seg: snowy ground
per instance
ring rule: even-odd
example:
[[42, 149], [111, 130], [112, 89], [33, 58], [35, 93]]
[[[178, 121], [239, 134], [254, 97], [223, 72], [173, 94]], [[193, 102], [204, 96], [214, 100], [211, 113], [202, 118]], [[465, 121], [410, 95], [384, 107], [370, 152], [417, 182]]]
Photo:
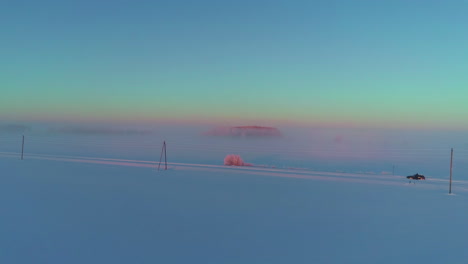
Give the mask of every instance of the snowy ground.
[[198, 162], [190, 163], [170, 163], [168, 171], [157, 171], [155, 162], [143, 159], [95, 158], [85, 155], [27, 154], [22, 162], [17, 152], [3, 151], [0, 155], [0, 263], [269, 263], [466, 263], [468, 231], [465, 227], [468, 220], [468, 183], [461, 179], [454, 183], [454, 195], [447, 195], [448, 186], [446, 178], [430, 178], [426, 181], [411, 185], [401, 176], [253, 167], [236, 168]]

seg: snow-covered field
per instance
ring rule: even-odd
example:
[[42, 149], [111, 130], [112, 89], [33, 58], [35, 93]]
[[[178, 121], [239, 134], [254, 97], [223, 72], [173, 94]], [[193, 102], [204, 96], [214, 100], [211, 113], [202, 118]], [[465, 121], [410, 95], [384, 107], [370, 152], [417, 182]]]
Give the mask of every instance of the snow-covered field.
[[[0, 150], [0, 263], [463, 263], [467, 262], [468, 182], [458, 170], [453, 187], [454, 195], [448, 195], [447, 174], [438, 173], [448, 169], [447, 157], [429, 154], [422, 160], [412, 157], [416, 164], [431, 164], [432, 171], [400, 171], [411, 166], [406, 151], [395, 155], [404, 158], [385, 161], [388, 156], [372, 159], [376, 152], [362, 151], [365, 156], [339, 157], [343, 152], [335, 151], [334, 156], [322, 157], [301, 154], [299, 146], [290, 141], [272, 143], [261, 139], [253, 141], [243, 140], [233, 144], [214, 139], [168, 141], [169, 170], [157, 172], [161, 139], [137, 145], [133, 139], [118, 137], [111, 139], [53, 137], [27, 136], [24, 161], [19, 159], [17, 136], [4, 136]], [[224, 155], [239, 154], [248, 162], [255, 163], [253, 167], [228, 167], [222, 165]], [[435, 176], [410, 185], [404, 176], [418, 172]], [[395, 160], [399, 162], [395, 176], [388, 167]], [[310, 163], [293, 161], [311, 159]], [[465, 166], [460, 160], [458, 168]]]

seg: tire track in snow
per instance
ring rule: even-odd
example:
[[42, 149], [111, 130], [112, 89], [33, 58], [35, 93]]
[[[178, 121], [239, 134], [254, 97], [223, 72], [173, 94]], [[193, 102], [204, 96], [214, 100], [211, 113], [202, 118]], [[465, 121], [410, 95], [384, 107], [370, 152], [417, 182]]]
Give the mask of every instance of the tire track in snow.
[[[268, 168], [251, 166], [241, 167], [218, 165], [187, 163], [167, 162], [174, 170], [201, 171], [225, 173], [277, 177], [327, 181], [344, 182], [350, 182], [371, 184], [390, 185], [403, 186], [408, 185], [404, 176], [371, 175], [365, 174], [334, 172], [316, 171], [285, 169]], [[159, 162], [155, 161], [151, 161], [123, 159], [77, 156], [59, 155], [37, 154], [30, 153], [24, 156], [27, 158], [78, 163], [84, 163], [106, 165], [136, 167], [156, 169]], [[417, 185], [427, 188], [442, 188], [441, 184], [446, 184], [448, 180], [440, 179], [433, 179], [429, 180], [432, 184]], [[21, 153], [9, 152], [0, 152], [0, 157], [14, 158], [18, 158]], [[453, 181], [459, 184], [468, 184], [466, 181]], [[459, 188], [454, 188], [468, 192], [468, 188]], [[406, 182], [402, 182], [403, 178]]]

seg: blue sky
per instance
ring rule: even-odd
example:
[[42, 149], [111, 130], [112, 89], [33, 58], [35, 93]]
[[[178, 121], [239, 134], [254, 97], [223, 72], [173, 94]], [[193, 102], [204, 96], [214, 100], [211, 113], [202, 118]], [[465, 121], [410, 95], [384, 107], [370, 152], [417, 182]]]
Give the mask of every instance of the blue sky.
[[422, 126], [435, 128], [443, 126], [468, 128], [464, 118], [468, 112], [464, 99], [468, 97], [466, 69], [468, 36], [467, 1], [198, 1], [6, 1], [0, 11], [4, 39], [0, 53], [2, 59], [0, 75], [5, 92], [0, 102], [0, 118], [11, 120], [140, 120], [144, 121], [167, 120], [191, 121], [280, 123], [286, 120], [303, 124], [318, 124], [329, 123], [386, 126]]

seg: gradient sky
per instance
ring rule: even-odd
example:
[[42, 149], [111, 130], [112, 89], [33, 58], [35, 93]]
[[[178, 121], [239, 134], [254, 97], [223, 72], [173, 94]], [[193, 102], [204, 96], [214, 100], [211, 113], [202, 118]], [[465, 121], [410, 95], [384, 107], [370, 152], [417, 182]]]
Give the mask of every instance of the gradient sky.
[[344, 124], [358, 126], [399, 126], [468, 128], [468, 48], [468, 1], [397, 0], [379, 1], [336, 0], [312, 1], [239, 0], [235, 1], [183, 0], [158, 1], [154, 0], [73, 1], [63, 0], [5, 0], [0, 6], [0, 86], [0, 119], [12, 121], [71, 120], [167, 120], [245, 124], [249, 122], [275, 124], [287, 121], [299, 124]]

